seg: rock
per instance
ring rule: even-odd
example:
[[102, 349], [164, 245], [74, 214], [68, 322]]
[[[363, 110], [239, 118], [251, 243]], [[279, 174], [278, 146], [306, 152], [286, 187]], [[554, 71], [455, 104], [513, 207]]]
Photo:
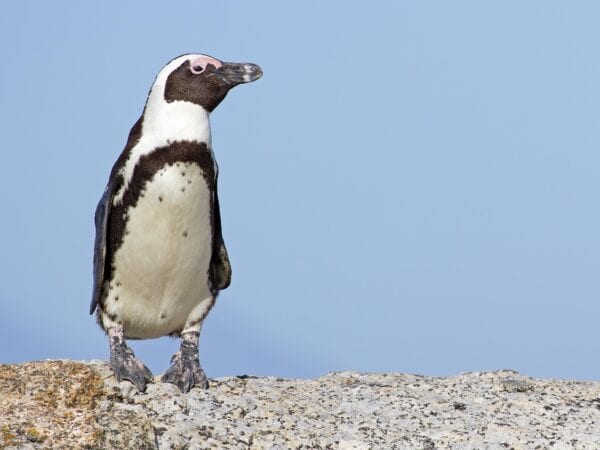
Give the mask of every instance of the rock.
[[151, 383], [145, 393], [138, 393], [129, 382], [117, 383], [106, 363], [53, 360], [15, 365], [0, 365], [0, 448], [93, 448], [180, 449], [187, 448], [282, 449], [295, 448], [318, 449], [360, 449], [383, 448], [410, 449], [512, 449], [559, 448], [589, 449], [600, 448], [600, 383], [531, 379], [512, 371], [478, 372], [443, 378], [398, 374], [362, 374], [350, 372], [332, 373], [314, 380], [299, 380], [245, 376], [211, 379], [209, 390], [194, 389], [184, 396], [173, 384]]

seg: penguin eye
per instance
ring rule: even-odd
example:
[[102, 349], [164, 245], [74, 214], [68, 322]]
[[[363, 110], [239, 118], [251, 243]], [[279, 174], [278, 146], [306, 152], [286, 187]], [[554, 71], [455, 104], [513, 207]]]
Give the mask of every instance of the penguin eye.
[[191, 69], [192, 73], [197, 74], [199, 74], [203, 72], [204, 71], [204, 67], [200, 65], [194, 65], [196, 66], [192, 66]]

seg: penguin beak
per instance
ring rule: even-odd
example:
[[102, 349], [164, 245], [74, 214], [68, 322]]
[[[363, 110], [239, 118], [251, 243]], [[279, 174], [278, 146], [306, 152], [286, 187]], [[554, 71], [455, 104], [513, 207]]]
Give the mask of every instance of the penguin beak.
[[232, 87], [244, 83], [252, 82], [260, 78], [263, 74], [262, 70], [258, 65], [250, 63], [235, 63], [225, 62], [218, 68], [217, 72], [226, 83]]

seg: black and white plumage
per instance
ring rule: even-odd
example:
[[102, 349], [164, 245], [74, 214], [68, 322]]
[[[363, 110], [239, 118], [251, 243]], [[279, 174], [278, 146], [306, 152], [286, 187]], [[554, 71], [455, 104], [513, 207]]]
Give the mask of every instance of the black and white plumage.
[[142, 392], [153, 375], [135, 356], [124, 340], [153, 338], [168, 335], [181, 337], [181, 346], [162, 380], [176, 384], [186, 393], [195, 385], [207, 387], [207, 379], [199, 364], [198, 339], [202, 322], [214, 304], [218, 292], [230, 285], [231, 269], [221, 230], [220, 210], [217, 192], [218, 169], [211, 147], [209, 115], [233, 86], [258, 79], [263, 73], [255, 64], [225, 63], [206, 55], [188, 54], [173, 59], [159, 72], [149, 93], [143, 113], [131, 130], [125, 148], [113, 167], [105, 190], [97, 207], [95, 216], [94, 283], [90, 313], [97, 311], [98, 323], [109, 336], [112, 368], [117, 378], [131, 380]]

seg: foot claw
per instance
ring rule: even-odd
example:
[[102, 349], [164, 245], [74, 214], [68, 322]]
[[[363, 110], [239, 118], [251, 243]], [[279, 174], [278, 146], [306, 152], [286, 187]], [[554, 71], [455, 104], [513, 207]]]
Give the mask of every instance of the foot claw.
[[147, 382], [152, 382], [153, 376], [150, 370], [141, 362], [136, 358], [131, 350], [127, 348], [128, 352], [126, 351], [111, 355], [110, 365], [118, 381], [127, 380], [133, 383], [140, 392], [145, 392]]
[[190, 391], [192, 387], [197, 386], [203, 389], [208, 389], [208, 380], [198, 361], [191, 358], [181, 358], [177, 353], [173, 359], [173, 364], [162, 377], [160, 381], [174, 384], [179, 387], [182, 392], [186, 393]]

